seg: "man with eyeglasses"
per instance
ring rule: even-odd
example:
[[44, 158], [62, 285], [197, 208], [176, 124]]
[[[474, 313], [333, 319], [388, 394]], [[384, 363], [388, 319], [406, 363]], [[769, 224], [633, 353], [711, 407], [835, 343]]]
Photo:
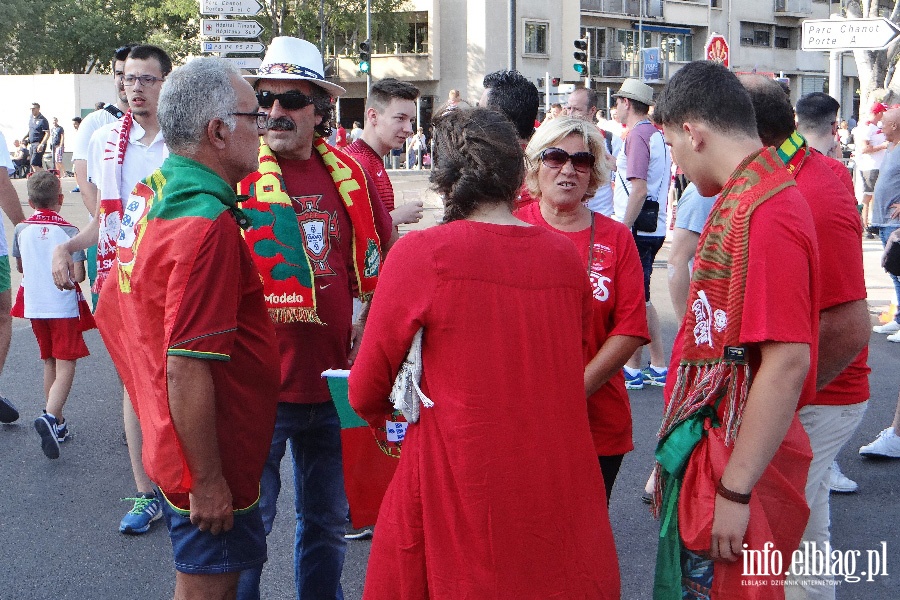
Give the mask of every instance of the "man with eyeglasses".
[[173, 72], [160, 93], [158, 119], [171, 153], [159, 169], [136, 185], [129, 199], [128, 210], [139, 222], [118, 241], [118, 260], [103, 291], [96, 315], [100, 330], [141, 418], [147, 469], [165, 497], [162, 504], [174, 552], [176, 598], [235, 598], [239, 571], [266, 561], [266, 543], [258, 505], [259, 481], [274, 426], [279, 371], [271, 356], [277, 352], [274, 329], [267, 314], [259, 274], [240, 233], [250, 222], [239, 207], [234, 185], [256, 169], [261, 119], [255, 94], [236, 68], [220, 58], [196, 58]]
[[[124, 62], [121, 80], [130, 108], [121, 119], [100, 128], [91, 136], [87, 166], [88, 177], [97, 188], [97, 202], [93, 220], [77, 235], [54, 250], [53, 273], [55, 284], [62, 289], [73, 287], [71, 254], [97, 242], [97, 277], [91, 291], [99, 294], [115, 260], [117, 244], [133, 235], [133, 229], [140, 215], [135, 212], [136, 203], [127, 200], [138, 182], [159, 168], [168, 153], [158, 121], [157, 110], [162, 83], [172, 69], [171, 59], [160, 47], [141, 45], [132, 48]], [[148, 532], [152, 522], [161, 516], [159, 503], [152, 482], [145, 472], [141, 459], [142, 437], [137, 417], [126, 392], [123, 398], [123, 406], [126, 440], [137, 491], [134, 497], [125, 499], [134, 503], [132, 508], [123, 518], [118, 529], [121, 533], [134, 535]]]
[[[261, 109], [269, 115], [259, 154], [260, 169], [239, 184], [237, 193], [251, 196], [241, 205], [255, 223], [244, 235], [261, 275], [269, 314], [273, 318], [279, 349], [281, 376], [275, 431], [261, 483], [260, 506], [266, 531], [271, 531], [281, 486], [280, 464], [290, 439], [293, 466], [296, 519], [295, 566], [297, 598], [328, 600], [343, 598], [340, 581], [346, 548], [345, 531], [349, 507], [344, 488], [339, 418], [322, 373], [328, 369], [348, 369], [361, 339], [366, 310], [353, 325], [353, 296], [368, 302], [378, 278], [384, 249], [392, 233], [391, 220], [370, 179], [355, 159], [325, 143], [332, 116], [331, 96], [344, 94], [345, 89], [325, 80], [322, 56], [313, 44], [296, 38], [275, 37], [256, 75], [251, 77]], [[258, 598], [262, 566], [242, 573], [238, 597], [244, 600]]]

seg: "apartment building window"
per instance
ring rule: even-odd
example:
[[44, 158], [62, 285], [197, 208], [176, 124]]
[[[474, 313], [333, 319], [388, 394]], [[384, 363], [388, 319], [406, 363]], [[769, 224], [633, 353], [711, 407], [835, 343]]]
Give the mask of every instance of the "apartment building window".
[[826, 78], [819, 76], [803, 76], [801, 79], [801, 96], [804, 95], [815, 92], [826, 92]]
[[661, 57], [670, 62], [689, 62], [693, 60], [692, 55], [693, 36], [690, 34], [662, 34], [660, 42]]
[[416, 53], [428, 53], [428, 15], [427, 11], [414, 11], [409, 13], [408, 22], [408, 31], [406, 45], [405, 43], [402, 51]]
[[741, 22], [741, 27], [740, 42], [742, 46], [771, 47], [771, 26], [765, 24], [746, 22]]
[[786, 27], [780, 27], [776, 26], [774, 29], [774, 47], [778, 49], [796, 49], [796, 45], [794, 42], [794, 29]]
[[[616, 31], [617, 38], [616, 39], [620, 56], [624, 59], [630, 61], [635, 59], [639, 49], [637, 45], [639, 38], [638, 32], [633, 30], [624, 30], [620, 29]], [[646, 31], [643, 34], [643, 42], [640, 48], [651, 48], [651, 33]]]
[[587, 28], [582, 27], [580, 35], [583, 39], [588, 34], [590, 34], [590, 50], [591, 58], [596, 59], [601, 59], [607, 57], [606, 28], [589, 27]]
[[548, 55], [548, 48], [549, 23], [540, 21], [525, 21], [524, 40], [524, 53], [535, 55]]

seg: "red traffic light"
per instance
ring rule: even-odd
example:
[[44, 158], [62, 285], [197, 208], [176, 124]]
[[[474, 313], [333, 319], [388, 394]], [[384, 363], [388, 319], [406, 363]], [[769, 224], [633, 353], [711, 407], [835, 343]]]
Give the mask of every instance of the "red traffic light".
[[559, 77], [555, 77], [551, 79], [551, 83], [553, 87], [559, 86], [561, 80]]

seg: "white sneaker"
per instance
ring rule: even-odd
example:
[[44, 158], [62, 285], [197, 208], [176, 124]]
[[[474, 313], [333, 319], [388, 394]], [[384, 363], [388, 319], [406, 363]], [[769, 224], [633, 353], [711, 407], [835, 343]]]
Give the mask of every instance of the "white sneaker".
[[874, 326], [872, 329], [873, 332], [883, 334], [892, 334], [900, 332], [900, 324], [896, 320], [892, 320], [885, 324]]
[[858, 484], [844, 475], [836, 461], [834, 461], [829, 469], [828, 483], [829, 491], [839, 493], [852, 493], [858, 491]]
[[890, 342], [900, 343], [900, 331], [897, 331], [899, 332], [886, 336], [886, 340]]
[[889, 427], [879, 433], [876, 439], [871, 443], [860, 448], [859, 453], [862, 456], [881, 458], [900, 458], [900, 437], [895, 434], [893, 427]]

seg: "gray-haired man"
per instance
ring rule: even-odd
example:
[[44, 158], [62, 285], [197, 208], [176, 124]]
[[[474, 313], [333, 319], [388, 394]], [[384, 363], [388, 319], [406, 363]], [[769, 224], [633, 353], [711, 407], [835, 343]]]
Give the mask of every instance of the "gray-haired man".
[[260, 130], [266, 125], [254, 92], [235, 68], [219, 58], [194, 59], [168, 76], [159, 98], [158, 121], [172, 154], [151, 176], [138, 183], [127, 200], [126, 214], [135, 220], [133, 234], [120, 237], [117, 262], [102, 293], [97, 312], [98, 326], [137, 412], [144, 437], [144, 463], [148, 474], [160, 488], [163, 511], [172, 541], [177, 574], [175, 598], [236, 598], [239, 572], [262, 565], [266, 559], [266, 540], [258, 503], [260, 478], [274, 427], [279, 374], [274, 330], [265, 308], [261, 280], [240, 231], [250, 223], [238, 207], [234, 188], [238, 181], [256, 169]]

